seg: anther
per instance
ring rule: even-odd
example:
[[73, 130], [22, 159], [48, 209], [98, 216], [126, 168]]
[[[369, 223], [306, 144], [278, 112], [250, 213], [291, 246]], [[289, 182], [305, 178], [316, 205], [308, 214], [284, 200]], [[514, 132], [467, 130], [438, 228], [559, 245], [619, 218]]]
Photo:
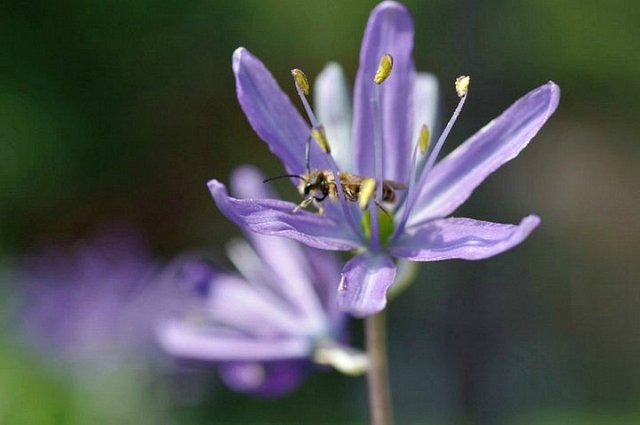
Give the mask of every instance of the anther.
[[360, 209], [366, 209], [371, 199], [375, 192], [376, 182], [374, 178], [368, 178], [364, 179], [361, 184], [358, 201]]
[[311, 135], [317, 142], [325, 153], [330, 153], [331, 151], [330, 146], [327, 139], [325, 130], [323, 126], [319, 125], [318, 127], [313, 127], [310, 131]]
[[420, 153], [424, 155], [427, 151], [429, 147], [430, 141], [430, 133], [429, 128], [425, 125], [423, 124], [420, 130], [419, 139], [418, 141], [419, 145]]
[[455, 84], [455, 88], [457, 93], [460, 98], [464, 97], [467, 94], [470, 82], [470, 77], [468, 76], [461, 76], [456, 79]]
[[386, 53], [380, 59], [379, 65], [374, 78], [374, 81], [376, 84], [380, 84], [386, 80], [390, 74], [392, 70], [393, 66], [393, 58], [390, 54]]
[[310, 85], [307, 77], [303, 71], [299, 69], [294, 69], [290, 71], [294, 79], [295, 83], [298, 88], [302, 91], [305, 96], [308, 96], [310, 91]]

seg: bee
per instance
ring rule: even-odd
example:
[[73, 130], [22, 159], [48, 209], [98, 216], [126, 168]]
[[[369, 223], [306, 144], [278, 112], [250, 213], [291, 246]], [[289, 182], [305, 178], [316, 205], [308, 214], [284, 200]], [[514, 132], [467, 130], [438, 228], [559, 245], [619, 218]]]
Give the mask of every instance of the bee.
[[[307, 140], [305, 152], [306, 171], [303, 175], [289, 174], [268, 178], [263, 181], [264, 183], [281, 178], [297, 178], [301, 180], [298, 189], [300, 193], [304, 198], [293, 210], [294, 213], [312, 204], [317, 207], [319, 215], [323, 213], [321, 202], [328, 198], [331, 200], [338, 200], [338, 193], [335, 176], [331, 170], [310, 168], [310, 147], [311, 135]], [[343, 171], [338, 171], [338, 178], [343, 190], [346, 201], [358, 202], [363, 183], [369, 177], [359, 176]], [[384, 180], [382, 186], [382, 201], [393, 204], [396, 200], [396, 190], [403, 190], [407, 188], [404, 184], [390, 180]], [[374, 201], [377, 207], [381, 209], [385, 214], [389, 215], [385, 208], [377, 201]]]
[[[320, 203], [327, 199], [332, 200], [338, 200], [338, 194], [335, 177], [331, 170], [313, 169], [315, 170], [309, 170], [302, 175], [286, 175], [274, 177], [265, 180], [265, 182], [280, 178], [291, 177], [300, 179], [301, 181], [298, 187], [299, 192], [304, 198], [296, 207], [293, 212], [306, 208], [309, 204], [314, 204], [318, 209], [321, 215], [323, 210]], [[338, 176], [346, 201], [358, 202], [363, 181], [368, 177], [356, 175], [343, 171], [339, 171]], [[404, 184], [390, 180], [384, 180], [382, 187], [382, 201], [388, 203], [392, 204], [397, 200], [396, 190], [403, 190], [407, 188]], [[387, 211], [376, 201], [376, 205], [385, 212]]]

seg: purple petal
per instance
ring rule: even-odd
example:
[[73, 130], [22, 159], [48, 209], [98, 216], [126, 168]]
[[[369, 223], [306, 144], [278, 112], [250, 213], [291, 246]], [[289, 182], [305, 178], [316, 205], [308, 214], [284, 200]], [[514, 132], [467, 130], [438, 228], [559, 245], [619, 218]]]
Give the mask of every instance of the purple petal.
[[252, 335], [266, 337], [274, 337], [282, 335], [309, 335], [322, 330], [324, 323], [310, 322], [296, 312], [281, 298], [269, 291], [267, 287], [245, 281], [234, 275], [220, 274], [211, 285], [210, 293], [207, 299], [205, 309], [202, 314], [202, 321], [211, 321], [239, 330], [245, 335]]
[[559, 88], [552, 81], [523, 96], [498, 117], [483, 128], [436, 165], [426, 177], [426, 183], [421, 189], [414, 209], [408, 221], [410, 227], [434, 218], [447, 216], [466, 200], [477, 186], [489, 175], [505, 163], [517, 156], [525, 147], [555, 110], [559, 100]]
[[[238, 48], [233, 55], [233, 70], [235, 75], [238, 100], [251, 125], [256, 132], [268, 145], [271, 151], [280, 158], [289, 173], [299, 174], [305, 172], [305, 144], [309, 135], [309, 127], [292, 103], [266, 68], [257, 58], [244, 48]], [[315, 168], [323, 162], [320, 150], [316, 144], [312, 144], [311, 158]]]
[[338, 305], [341, 310], [347, 312], [356, 317], [363, 317], [374, 314], [384, 309], [386, 305], [386, 292], [393, 282], [396, 274], [396, 267], [390, 257], [384, 253], [375, 254], [371, 252], [366, 252], [348, 261], [343, 269], [341, 282], [338, 291]]
[[259, 363], [247, 362], [236, 362], [224, 363], [219, 366], [220, 375], [227, 386], [236, 391], [269, 398], [281, 396], [290, 392], [297, 388], [305, 377], [310, 368], [311, 364], [308, 360], [284, 360]]
[[467, 218], [455, 218], [437, 219], [416, 228], [408, 228], [408, 234], [402, 236], [391, 249], [391, 255], [416, 261], [434, 261], [450, 259], [458, 259], [475, 260], [484, 259], [501, 253], [519, 244], [526, 239], [529, 235], [540, 223], [539, 217], [531, 215], [524, 218], [519, 225], [503, 224], [475, 220]]
[[333, 329], [337, 330], [341, 329], [344, 324], [346, 317], [338, 308], [336, 301], [337, 292], [342, 264], [334, 254], [330, 252], [317, 250], [307, 249], [307, 253], [309, 260], [309, 269], [317, 292], [323, 304], [326, 314]]
[[373, 97], [375, 84], [373, 80], [380, 60], [383, 54], [388, 53], [393, 56], [393, 69], [391, 75], [381, 85], [381, 103], [383, 138], [383, 162], [384, 178], [401, 182], [406, 182], [408, 174], [408, 165], [411, 154], [412, 116], [410, 109], [410, 100], [415, 72], [412, 56], [414, 26], [410, 14], [403, 5], [390, 1], [385, 1], [376, 7], [370, 15], [362, 44], [359, 67], [354, 90], [354, 117], [353, 138], [355, 158], [355, 170], [356, 174], [373, 176], [375, 172], [374, 167], [373, 129], [375, 119], [371, 101]]
[[157, 339], [163, 349], [172, 355], [180, 357], [208, 361], [260, 361], [307, 357], [312, 347], [309, 339], [305, 337], [271, 338], [257, 338], [251, 335], [247, 336], [229, 332], [217, 331], [200, 327], [180, 321], [174, 320], [162, 323], [157, 330]]
[[[260, 235], [249, 231], [246, 236], [251, 242], [253, 248], [260, 258], [256, 265], [257, 271], [272, 288], [292, 305], [309, 320], [317, 322], [324, 318], [324, 309], [311, 280], [310, 266], [303, 248], [295, 242], [284, 238]], [[233, 171], [231, 178], [231, 186], [233, 193], [242, 198], [267, 198], [275, 196], [273, 191], [269, 190], [268, 185], [263, 183], [264, 177], [256, 168], [249, 166], [242, 166]], [[337, 285], [337, 279], [332, 284]], [[252, 261], [243, 261], [247, 264]]]
[[229, 196], [224, 185], [216, 180], [212, 180], [207, 184], [218, 207], [226, 217], [244, 229], [266, 235], [287, 237], [301, 242], [312, 247], [330, 250], [350, 250], [359, 247], [358, 238], [345, 222], [338, 222], [328, 217], [306, 211], [292, 212], [295, 205], [289, 202], [269, 199], [237, 199]]
[[351, 140], [352, 118], [351, 95], [348, 90], [345, 76], [341, 66], [336, 63], [329, 63], [317, 77], [314, 87], [315, 111], [319, 120], [325, 128], [331, 148], [331, 152], [340, 170], [353, 171], [353, 153]]

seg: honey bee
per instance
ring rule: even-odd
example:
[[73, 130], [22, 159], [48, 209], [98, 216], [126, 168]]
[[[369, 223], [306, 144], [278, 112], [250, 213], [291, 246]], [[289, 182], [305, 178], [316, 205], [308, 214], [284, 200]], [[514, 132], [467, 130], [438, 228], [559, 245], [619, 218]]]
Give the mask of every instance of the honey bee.
[[[321, 204], [325, 199], [334, 200], [338, 200], [338, 194], [335, 177], [331, 170], [326, 170], [314, 169], [306, 172], [302, 175], [286, 175], [274, 177], [265, 180], [265, 182], [280, 178], [289, 177], [297, 178], [301, 180], [297, 190], [305, 197], [296, 207], [293, 212], [303, 209], [313, 203], [318, 209], [321, 214], [323, 210]], [[345, 200], [353, 202], [358, 202], [363, 181], [368, 177], [361, 176], [342, 171], [338, 171], [339, 180], [344, 192]], [[393, 204], [396, 200], [396, 190], [403, 190], [407, 188], [404, 184], [390, 180], [384, 180], [382, 187], [382, 201]], [[376, 202], [377, 206], [386, 212], [384, 208]]]

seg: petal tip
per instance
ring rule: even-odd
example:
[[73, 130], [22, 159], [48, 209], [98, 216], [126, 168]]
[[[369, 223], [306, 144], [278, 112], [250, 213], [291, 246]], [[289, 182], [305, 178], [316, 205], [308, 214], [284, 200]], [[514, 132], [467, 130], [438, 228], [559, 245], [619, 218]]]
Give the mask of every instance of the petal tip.
[[390, 257], [386, 255], [376, 255], [369, 252], [355, 257], [346, 264], [342, 273], [337, 295], [337, 305], [340, 310], [358, 318], [363, 318], [378, 313], [386, 307], [387, 301], [387, 291], [394, 281], [396, 273], [396, 267]]
[[245, 48], [243, 47], [239, 47], [237, 48], [236, 48], [232, 55], [232, 66], [234, 73], [238, 73], [240, 68], [241, 62], [244, 56], [251, 53]]
[[222, 189], [223, 191], [225, 188], [224, 184], [217, 180], [218, 179], [213, 179], [207, 182], [207, 186], [212, 193], [217, 192]]
[[520, 226], [524, 227], [530, 230], [531, 231], [538, 227], [541, 223], [541, 218], [538, 216], [533, 214], [523, 218], [520, 223]]
[[560, 88], [554, 81], [548, 81], [547, 85], [550, 91], [550, 98], [548, 111], [548, 115], [551, 115], [556, 109], [559, 103], [560, 97]]
[[413, 32], [413, 20], [409, 11], [404, 4], [392, 0], [388, 0], [380, 3], [373, 9], [369, 17], [369, 25], [380, 20], [384, 21], [395, 22], [395, 25], [401, 24], [406, 26]]
[[373, 13], [381, 12], [387, 10], [395, 10], [404, 12], [408, 12], [406, 6], [403, 4], [396, 1], [390, 0], [386, 0], [377, 5], [373, 10]]

